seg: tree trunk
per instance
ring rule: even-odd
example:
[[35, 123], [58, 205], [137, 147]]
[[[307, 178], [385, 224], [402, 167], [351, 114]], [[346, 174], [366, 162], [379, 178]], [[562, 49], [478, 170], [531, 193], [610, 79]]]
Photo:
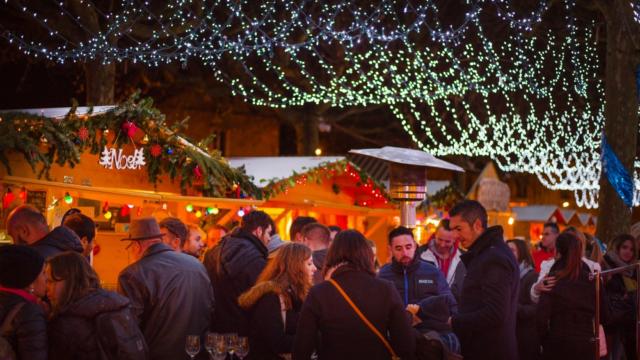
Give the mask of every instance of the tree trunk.
[[101, 59], [96, 59], [86, 62], [84, 65], [86, 85], [86, 103], [88, 106], [92, 105], [96, 106], [101, 105], [113, 105], [115, 100], [114, 97], [115, 82], [116, 66], [114, 62], [106, 65], [102, 64]]
[[[637, 51], [634, 47], [632, 36], [637, 36], [629, 31], [634, 23], [632, 11], [627, 0], [608, 0], [601, 4], [606, 20], [607, 45], [606, 58], [605, 89], [605, 118], [604, 133], [613, 150], [629, 172], [633, 174], [633, 166], [635, 157], [638, 128], [638, 100], [635, 79], [635, 68], [637, 61]], [[606, 242], [610, 242], [618, 234], [628, 232], [630, 225], [631, 209], [625, 205], [602, 171], [600, 182], [599, 203], [599, 213], [596, 236]]]
[[319, 120], [319, 116], [315, 113], [308, 113], [307, 115], [303, 115], [303, 119], [296, 124], [296, 130], [298, 154], [302, 156], [315, 156], [315, 150], [319, 145], [319, 132], [318, 128]]

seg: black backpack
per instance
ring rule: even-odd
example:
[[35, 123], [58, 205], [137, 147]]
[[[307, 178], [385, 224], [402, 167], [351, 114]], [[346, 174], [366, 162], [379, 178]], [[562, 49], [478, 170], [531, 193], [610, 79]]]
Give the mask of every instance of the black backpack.
[[116, 311], [101, 313], [95, 319], [96, 337], [101, 359], [106, 360], [111, 359], [128, 360], [149, 359], [149, 353], [145, 339], [129, 309], [125, 309]]

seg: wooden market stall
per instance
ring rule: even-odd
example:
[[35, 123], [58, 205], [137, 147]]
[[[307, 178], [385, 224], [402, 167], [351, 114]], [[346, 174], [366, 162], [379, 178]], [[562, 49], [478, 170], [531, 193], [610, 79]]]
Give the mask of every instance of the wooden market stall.
[[[263, 201], [250, 198], [258, 191], [243, 173], [228, 166], [225, 160], [203, 147], [196, 146], [163, 125], [163, 120], [159, 114], [144, 112], [137, 108], [108, 107], [96, 109], [89, 115], [89, 109], [50, 109], [24, 110], [0, 114], [0, 130], [14, 137], [12, 144], [0, 139], [0, 153], [5, 166], [0, 166], [0, 190], [2, 194], [2, 223], [0, 227], [0, 240], [10, 241], [4, 230], [5, 220], [10, 210], [23, 203], [31, 204], [44, 213], [51, 228], [59, 225], [63, 215], [69, 208], [77, 208], [95, 221], [98, 226], [93, 264], [106, 286], [115, 286], [118, 273], [132, 260], [125, 248], [128, 243], [119, 241], [126, 237], [130, 220], [143, 216], [154, 216], [159, 220], [167, 216], [176, 216], [189, 223], [201, 225], [233, 222], [239, 219], [238, 211], [260, 205]], [[105, 145], [102, 152], [90, 152], [91, 145]], [[76, 150], [76, 157], [59, 153]], [[128, 138], [126, 142], [119, 142], [119, 137]], [[135, 131], [127, 132], [131, 127], [135, 123]]]

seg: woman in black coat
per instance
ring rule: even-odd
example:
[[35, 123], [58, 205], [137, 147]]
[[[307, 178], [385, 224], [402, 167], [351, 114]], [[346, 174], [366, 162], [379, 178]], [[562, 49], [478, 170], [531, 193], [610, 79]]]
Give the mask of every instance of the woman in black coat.
[[[395, 353], [402, 359], [412, 359], [415, 355], [415, 341], [408, 315], [393, 284], [375, 277], [373, 253], [363, 235], [354, 230], [346, 230], [338, 234], [330, 246], [326, 259], [324, 271], [326, 279], [331, 279], [339, 285], [376, 329], [385, 337]], [[363, 321], [331, 282], [325, 281], [311, 288], [303, 306], [294, 345], [293, 358], [309, 360], [316, 351], [320, 360], [363, 359], [374, 360], [391, 358], [390, 352], [381, 340]]]
[[[591, 278], [589, 267], [582, 261], [583, 249], [582, 242], [574, 235], [570, 233], [563, 233], [556, 239], [556, 261], [549, 273], [556, 278], [556, 283], [552, 290], [541, 295], [538, 307], [537, 315], [538, 333], [540, 337], [543, 349], [543, 358], [551, 360], [559, 359], [589, 360], [593, 359], [595, 354], [595, 343], [591, 340], [595, 337], [594, 330], [595, 306], [595, 281]], [[603, 295], [601, 305], [601, 321], [606, 322], [608, 314]]]
[[[636, 340], [635, 323], [636, 316], [635, 295], [637, 286], [636, 279], [636, 273], [633, 268], [622, 273], [615, 274], [606, 280], [605, 288], [611, 310], [609, 322], [605, 327], [608, 348], [613, 359], [619, 359], [625, 352], [627, 359], [633, 359], [635, 355]], [[609, 269], [627, 266], [635, 262], [637, 250], [634, 237], [628, 234], [622, 234], [613, 239], [611, 249], [604, 257], [604, 268]]]
[[520, 275], [520, 285], [518, 299], [516, 329], [516, 335], [518, 346], [519, 360], [534, 360], [539, 358], [539, 344], [536, 326], [536, 310], [537, 304], [533, 303], [530, 296], [530, 289], [537, 280], [539, 274], [535, 271], [532, 257], [526, 242], [519, 239], [507, 240], [507, 244], [512, 251], [519, 265]]
[[294, 337], [296, 333], [299, 314], [304, 300], [311, 286], [316, 268], [313, 262], [311, 250], [307, 246], [297, 243], [289, 243], [279, 248], [275, 256], [260, 275], [256, 285], [240, 296], [239, 301], [240, 306], [249, 311], [249, 318], [252, 325], [249, 334], [249, 342], [250, 346], [249, 359], [281, 359], [292, 351]]
[[[100, 288], [99, 278], [88, 262], [81, 254], [74, 252], [64, 252], [49, 259], [46, 273], [48, 278], [48, 294], [52, 304], [52, 314], [49, 326], [50, 352], [50, 359], [65, 359], [100, 360], [102, 356], [113, 357], [114, 353], [118, 352], [118, 358], [124, 359], [134, 357], [142, 360], [146, 358], [147, 351], [143, 336], [138, 328], [130, 311], [130, 304], [128, 299], [114, 292], [104, 290]], [[121, 332], [116, 335], [130, 340], [135, 338], [139, 343], [139, 350], [134, 350], [133, 354], [121, 351], [127, 347], [114, 342], [113, 338], [99, 342], [96, 328], [98, 315], [116, 312], [119, 320], [130, 319], [126, 327], [126, 332]]]
[[14, 352], [16, 359], [29, 360], [36, 360], [47, 359], [47, 342], [46, 316], [40, 300], [46, 293], [46, 278], [44, 270], [44, 259], [38, 252], [27, 246], [6, 245], [0, 247], [0, 324], [9, 324], [9, 330], [5, 337]]

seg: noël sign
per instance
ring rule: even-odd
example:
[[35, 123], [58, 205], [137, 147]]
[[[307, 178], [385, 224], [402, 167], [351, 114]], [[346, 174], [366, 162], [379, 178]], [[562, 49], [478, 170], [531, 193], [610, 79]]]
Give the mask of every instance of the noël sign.
[[118, 170], [126, 169], [137, 170], [146, 165], [143, 148], [135, 149], [132, 155], [123, 155], [123, 149], [109, 148], [105, 146], [100, 157], [99, 164], [109, 169], [113, 169], [114, 167]]

